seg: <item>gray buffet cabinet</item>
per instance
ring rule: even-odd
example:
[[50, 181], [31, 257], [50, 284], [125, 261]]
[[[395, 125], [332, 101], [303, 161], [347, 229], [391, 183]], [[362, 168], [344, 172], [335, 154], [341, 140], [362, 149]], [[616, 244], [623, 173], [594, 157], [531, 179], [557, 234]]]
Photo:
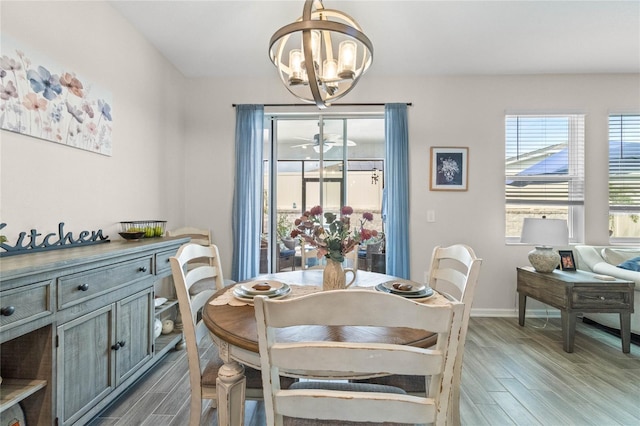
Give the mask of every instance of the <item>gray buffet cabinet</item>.
[[88, 246], [17, 255], [0, 258], [0, 377], [0, 416], [15, 404], [21, 404], [29, 425], [66, 425], [87, 423], [171, 349], [182, 344], [182, 333], [178, 330], [154, 340], [153, 331], [154, 318], [177, 315], [177, 301], [174, 294], [160, 295], [169, 299], [162, 306], [154, 307], [155, 284], [171, 274], [169, 259], [188, 238], [168, 238], [116, 241]]

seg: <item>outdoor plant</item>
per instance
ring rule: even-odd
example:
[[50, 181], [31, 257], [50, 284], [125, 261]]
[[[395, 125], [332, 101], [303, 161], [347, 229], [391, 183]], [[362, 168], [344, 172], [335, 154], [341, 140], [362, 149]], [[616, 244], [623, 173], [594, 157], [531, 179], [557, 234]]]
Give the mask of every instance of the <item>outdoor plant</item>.
[[[377, 231], [365, 228], [365, 224], [373, 220], [373, 213], [365, 212], [360, 220], [360, 227], [351, 230], [351, 216], [353, 212], [353, 208], [349, 206], [342, 207], [339, 219], [334, 213], [323, 213], [322, 206], [315, 206], [293, 222], [296, 228], [290, 232], [293, 238], [299, 237], [306, 243], [318, 248], [318, 258], [323, 256], [341, 263], [344, 259], [344, 255], [355, 249], [361, 241], [377, 236]], [[324, 216], [324, 225], [321, 221]]]
[[280, 214], [278, 217], [277, 223], [276, 227], [278, 236], [283, 239], [289, 237], [290, 235], [291, 224], [289, 221], [288, 217], [284, 214]]

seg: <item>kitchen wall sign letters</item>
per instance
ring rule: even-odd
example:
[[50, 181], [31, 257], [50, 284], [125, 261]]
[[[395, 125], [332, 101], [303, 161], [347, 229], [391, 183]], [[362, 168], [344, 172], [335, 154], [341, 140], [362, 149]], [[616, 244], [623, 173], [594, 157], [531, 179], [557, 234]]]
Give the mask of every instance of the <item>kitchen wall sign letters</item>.
[[[10, 245], [3, 241], [0, 244], [0, 248], [5, 251], [0, 251], [0, 257], [49, 250], [76, 247], [109, 242], [108, 236], [103, 235], [102, 229], [95, 231], [81, 231], [77, 238], [70, 232], [64, 232], [64, 222], [59, 222], [57, 233], [50, 233], [40, 238], [43, 234], [32, 228], [29, 233], [21, 231], [14, 245]], [[7, 223], [0, 223], [0, 231], [6, 227]]]

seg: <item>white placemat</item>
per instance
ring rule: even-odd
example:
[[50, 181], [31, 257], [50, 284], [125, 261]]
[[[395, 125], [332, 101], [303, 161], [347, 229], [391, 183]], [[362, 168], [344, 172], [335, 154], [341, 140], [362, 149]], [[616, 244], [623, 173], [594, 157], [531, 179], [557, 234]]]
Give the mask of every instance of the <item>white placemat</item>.
[[[252, 303], [240, 300], [234, 297], [233, 292], [233, 287], [230, 287], [229, 289], [208, 303], [212, 305], [222, 305], [239, 306], [252, 305]], [[286, 298], [298, 297], [304, 295], [322, 291], [321, 287], [316, 286], [290, 285], [291, 289], [291, 293]], [[430, 297], [423, 300], [415, 300], [423, 303], [433, 305], [443, 305], [449, 303], [448, 299], [444, 296], [436, 291], [435, 291], [433, 296]], [[375, 291], [374, 287], [355, 287], [353, 288], [360, 289], [366, 288]], [[343, 291], [350, 291], [348, 289]]]
[[[212, 305], [223, 305], [240, 306], [251, 305], [251, 303], [237, 299], [233, 294], [233, 288], [231, 287], [226, 291], [222, 294], [213, 300], [209, 302]], [[321, 288], [317, 286], [290, 285], [291, 289], [291, 293], [285, 298], [295, 297], [316, 292], [321, 291]]]

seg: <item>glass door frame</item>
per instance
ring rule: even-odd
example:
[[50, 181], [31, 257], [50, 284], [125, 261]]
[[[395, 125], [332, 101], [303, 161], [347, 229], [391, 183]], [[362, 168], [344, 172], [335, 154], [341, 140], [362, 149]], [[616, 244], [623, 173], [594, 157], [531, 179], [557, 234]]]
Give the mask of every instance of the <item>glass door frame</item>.
[[340, 205], [344, 204], [346, 196], [345, 187], [345, 180], [346, 172], [343, 171], [343, 178], [323, 178], [325, 179], [317, 178], [305, 178], [303, 175], [302, 182], [302, 211], [308, 211], [312, 206], [306, 205], [307, 183], [313, 182], [317, 182], [319, 186], [319, 190], [321, 195], [321, 199], [323, 199], [324, 192], [322, 184], [336, 182], [340, 184]]
[[[277, 125], [279, 121], [304, 120], [318, 120], [318, 136], [320, 141], [324, 141], [324, 120], [342, 120], [342, 135], [344, 142], [341, 159], [332, 158], [325, 161], [323, 148], [318, 151], [319, 159], [318, 178], [304, 178], [304, 160], [302, 160], [303, 166], [302, 176], [303, 180], [303, 188], [306, 188], [306, 180], [314, 180], [320, 183], [319, 188], [319, 199], [324, 200], [323, 182], [325, 181], [323, 163], [327, 161], [341, 161], [343, 166], [341, 178], [329, 178], [330, 182], [340, 181], [340, 205], [345, 205], [348, 196], [347, 191], [348, 154], [347, 143], [348, 138], [347, 123], [350, 119], [384, 119], [384, 112], [352, 113], [315, 112], [311, 113], [265, 113], [265, 121], [269, 127], [268, 137], [264, 137], [269, 149], [264, 151], [269, 153], [269, 157], [264, 159], [269, 165], [268, 170], [269, 192], [267, 200], [268, 204], [268, 258], [268, 273], [276, 272], [278, 258], [280, 254], [279, 249], [279, 241], [277, 237], [277, 198], [278, 154], [278, 138]], [[301, 213], [304, 207], [308, 210], [311, 206], [304, 206], [306, 200], [303, 195], [301, 202]], [[282, 160], [286, 161], [297, 161], [295, 160]], [[264, 210], [261, 215], [264, 217]]]

